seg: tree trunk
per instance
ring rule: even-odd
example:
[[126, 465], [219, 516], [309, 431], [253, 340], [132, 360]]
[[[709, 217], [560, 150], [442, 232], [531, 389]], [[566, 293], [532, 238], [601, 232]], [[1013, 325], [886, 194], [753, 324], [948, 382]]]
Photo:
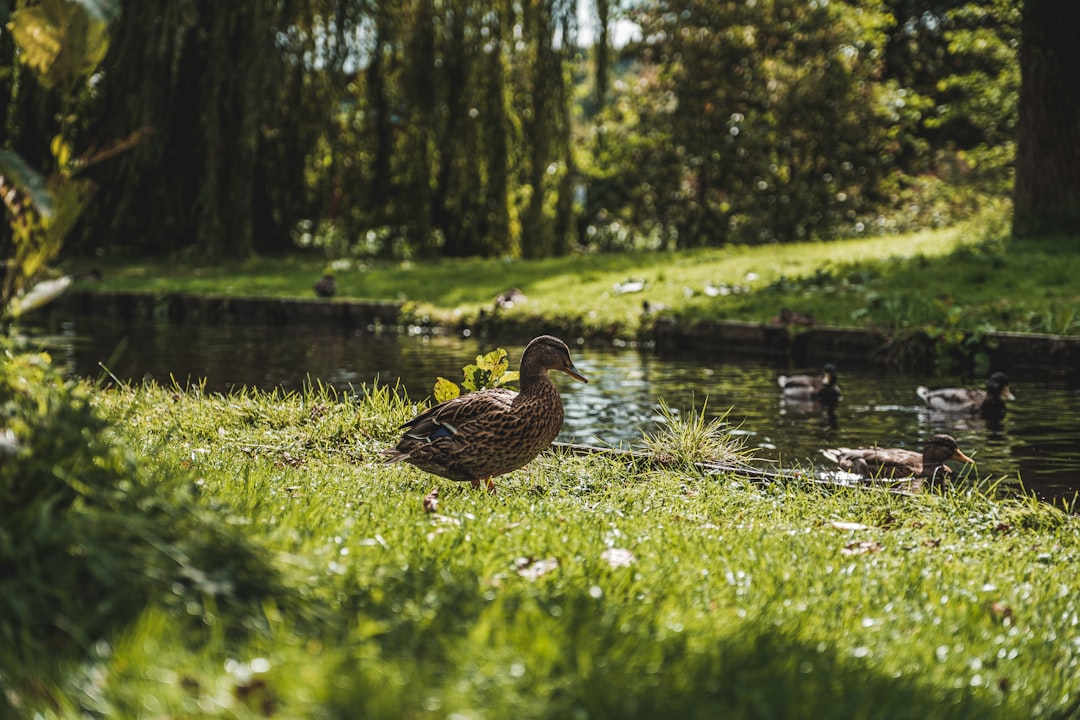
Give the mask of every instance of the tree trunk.
[[1014, 234], [1019, 236], [1080, 232], [1080, 43], [1076, 42], [1075, 29], [1080, 18], [1080, 3], [1061, 3], [1056, 0], [1026, 0], [1023, 13], [1021, 44], [1021, 85], [1014, 199]]

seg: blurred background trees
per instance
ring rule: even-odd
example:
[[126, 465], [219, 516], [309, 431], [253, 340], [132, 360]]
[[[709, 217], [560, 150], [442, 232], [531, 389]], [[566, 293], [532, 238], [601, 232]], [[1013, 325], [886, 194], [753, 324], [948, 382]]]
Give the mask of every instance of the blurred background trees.
[[[75, 253], [167, 254], [199, 261], [318, 246], [330, 255], [396, 258], [476, 255], [542, 257], [574, 251], [713, 246], [731, 242], [778, 242], [896, 231], [951, 223], [1012, 192], [1019, 112], [1021, 8], [1009, 0], [966, 2], [958, 0], [622, 0], [259, 0], [242, 4], [197, 0], [119, 0], [102, 61], [59, 92], [27, 64], [27, 51], [7, 32], [0, 39], [0, 144], [47, 174], [104, 148], [124, 147], [79, 172], [95, 190], [67, 243]], [[35, 12], [51, 17], [72, 5], [95, 7], [93, 0], [0, 1], [0, 20], [12, 28]], [[79, 151], [59, 157], [55, 139]]]

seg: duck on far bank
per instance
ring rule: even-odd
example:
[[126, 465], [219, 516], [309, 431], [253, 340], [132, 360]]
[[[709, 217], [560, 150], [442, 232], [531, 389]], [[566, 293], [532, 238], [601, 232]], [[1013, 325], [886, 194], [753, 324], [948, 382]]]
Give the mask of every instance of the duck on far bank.
[[951, 461], [974, 463], [972, 459], [961, 451], [955, 439], [950, 435], [936, 434], [926, 440], [921, 453], [905, 449], [872, 447], [823, 449], [821, 454], [835, 463], [843, 470], [859, 474], [867, 478], [909, 478], [930, 479], [947, 477], [952, 471], [945, 463]]
[[779, 311], [778, 315], [772, 318], [769, 322], [775, 325], [795, 325], [808, 327], [816, 325], [818, 321], [813, 315], [801, 313], [791, 310], [790, 308], [784, 307]]
[[1006, 409], [1005, 400], [1016, 400], [1009, 387], [1009, 378], [1002, 372], [995, 372], [988, 379], [984, 390], [963, 388], [942, 388], [932, 389], [925, 386], [916, 387], [916, 393], [930, 409], [947, 413], [955, 413], [978, 414], [985, 418], [999, 418], [1005, 414]]
[[326, 298], [333, 297], [336, 293], [336, 282], [335, 277], [331, 274], [327, 273], [314, 283], [313, 289], [317, 296]]
[[520, 361], [519, 392], [501, 388], [491, 388], [464, 394], [428, 409], [401, 426], [405, 431], [397, 445], [382, 452], [385, 463], [405, 461], [427, 472], [455, 481], [467, 481], [477, 488], [483, 480], [490, 491], [496, 491], [492, 478], [521, 468], [550, 446], [563, 426], [564, 409], [556, 387], [547, 374], [549, 370], [559, 370], [582, 382], [589, 382], [573, 365], [567, 345], [555, 336], [543, 335], [533, 339], [524, 350]]
[[836, 383], [837, 377], [835, 366], [831, 363], [824, 365], [821, 375], [808, 374], [788, 376], [784, 375], [778, 376], [777, 382], [784, 396], [793, 400], [813, 400], [823, 402], [835, 402], [841, 398], [841, 390]]
[[503, 292], [496, 296], [494, 303], [495, 309], [508, 309], [521, 304], [528, 302], [528, 298], [520, 289], [515, 287]]

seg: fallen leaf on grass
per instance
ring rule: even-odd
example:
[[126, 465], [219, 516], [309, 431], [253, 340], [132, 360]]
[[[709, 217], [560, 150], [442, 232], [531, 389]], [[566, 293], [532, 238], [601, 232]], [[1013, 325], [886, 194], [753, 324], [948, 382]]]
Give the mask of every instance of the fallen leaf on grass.
[[436, 512], [438, 505], [438, 487], [432, 489], [429, 493], [424, 496], [423, 501], [423, 507], [425, 512], [432, 513]]
[[852, 543], [846, 546], [841, 549], [841, 554], [849, 556], [853, 555], [857, 555], [881, 551], [882, 545], [876, 541], [862, 541]]
[[533, 581], [546, 574], [558, 568], [559, 562], [557, 558], [552, 557], [541, 559], [521, 557], [515, 561], [516, 572], [520, 576], [528, 580]]
[[281, 456], [279, 460], [275, 461], [274, 466], [279, 468], [287, 465], [293, 467], [300, 467], [306, 463], [306, 459], [291, 455], [287, 450], [281, 451]]

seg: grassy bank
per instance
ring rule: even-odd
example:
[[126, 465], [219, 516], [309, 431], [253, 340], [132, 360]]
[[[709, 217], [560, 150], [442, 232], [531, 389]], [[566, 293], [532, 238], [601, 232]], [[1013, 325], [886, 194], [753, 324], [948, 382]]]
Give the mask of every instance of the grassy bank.
[[[340, 297], [406, 301], [407, 318], [458, 326], [479, 323], [492, 316], [495, 296], [513, 287], [523, 290], [529, 301], [497, 314], [519, 324], [545, 322], [585, 333], [594, 332], [632, 337], [660, 316], [683, 321], [725, 319], [767, 322], [785, 307], [828, 325], [872, 327], [899, 338], [919, 329], [953, 344], [987, 330], [1080, 334], [1080, 244], [1072, 237], [1020, 243], [1009, 239], [1003, 215], [987, 215], [968, 225], [898, 236], [841, 241], [707, 249], [667, 254], [591, 255], [544, 260], [451, 260], [430, 264], [389, 265], [340, 261], [336, 274]], [[193, 267], [166, 261], [106, 264], [103, 289], [165, 293], [174, 291], [242, 295], [312, 297], [312, 282], [323, 272], [326, 260], [310, 257], [260, 259], [211, 267]], [[642, 290], [624, 293], [629, 281], [643, 281]]]
[[[5, 367], [0, 388], [24, 454], [0, 465], [4, 490], [34, 488], [36, 499], [5, 520], [0, 561], [19, 570], [1, 575], [0, 702], [13, 714], [47, 717], [188, 718], [516, 717], [1063, 718], [1076, 712], [1080, 695], [1080, 635], [1074, 599], [1080, 594], [1080, 523], [1034, 500], [993, 500], [974, 492], [907, 496], [789, 484], [757, 485], [728, 475], [703, 476], [684, 465], [661, 470], [551, 453], [501, 480], [497, 496], [434, 478], [405, 465], [383, 466], [376, 457], [414, 407], [383, 388], [345, 399], [318, 389], [289, 395], [248, 392], [223, 397], [151, 386], [100, 391], [56, 381], [40, 360], [21, 358]], [[424, 507], [430, 491], [438, 490], [437, 507]]]

